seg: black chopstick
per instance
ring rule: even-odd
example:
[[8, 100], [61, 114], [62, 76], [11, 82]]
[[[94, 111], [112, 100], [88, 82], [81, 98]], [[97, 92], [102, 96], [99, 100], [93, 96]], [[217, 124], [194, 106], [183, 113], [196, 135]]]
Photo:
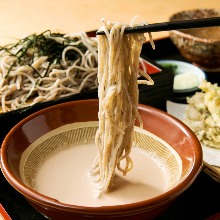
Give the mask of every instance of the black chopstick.
[[[178, 30], [188, 29], [195, 28], [207, 27], [220, 26], [220, 17], [210, 17], [212, 18], [207, 18], [188, 20], [177, 21], [158, 23], [150, 24], [142, 26], [132, 27], [134, 28], [130, 27], [126, 28], [124, 32], [126, 34], [136, 33], [155, 32], [165, 31]], [[99, 31], [95, 33], [98, 35], [103, 35], [105, 34], [104, 31]]]

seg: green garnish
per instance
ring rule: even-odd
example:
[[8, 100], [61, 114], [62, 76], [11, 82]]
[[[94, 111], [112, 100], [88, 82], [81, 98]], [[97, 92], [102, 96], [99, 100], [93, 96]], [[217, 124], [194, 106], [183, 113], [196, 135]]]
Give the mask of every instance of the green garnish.
[[162, 66], [167, 70], [172, 73], [175, 74], [177, 69], [177, 65], [169, 64], [159, 64]]
[[[49, 67], [53, 64], [59, 64], [61, 69], [63, 68], [61, 63], [63, 50], [68, 46], [70, 46], [74, 42], [78, 41], [78, 38], [73, 39], [68, 37], [65, 37], [64, 34], [58, 33], [52, 33], [48, 30], [38, 35], [37, 34], [33, 34], [18, 41], [17, 43], [4, 46], [0, 48], [1, 53], [0, 57], [4, 57], [4, 52], [16, 58], [16, 61], [12, 63], [8, 71], [8, 75], [12, 69], [16, 64], [23, 65], [28, 65], [39, 75], [38, 71], [31, 66], [35, 58], [42, 56], [46, 56], [49, 63], [46, 73], [49, 71]], [[81, 55], [73, 50], [69, 50], [66, 54], [66, 59], [69, 60], [74, 61], [82, 57]], [[84, 54], [86, 52], [87, 48], [81, 43], [74, 46], [81, 50]]]

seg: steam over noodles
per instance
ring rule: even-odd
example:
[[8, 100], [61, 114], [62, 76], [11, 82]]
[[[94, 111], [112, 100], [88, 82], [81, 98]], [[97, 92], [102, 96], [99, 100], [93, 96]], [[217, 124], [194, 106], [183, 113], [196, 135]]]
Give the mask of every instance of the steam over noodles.
[[[138, 82], [137, 77], [140, 71], [148, 79], [146, 80], [139, 81], [139, 83], [144, 83], [151, 86], [153, 82], [149, 76], [139, 69], [139, 61], [142, 45], [145, 41], [145, 37], [144, 34], [132, 34], [124, 35], [124, 29], [128, 26], [120, 23], [111, 24], [113, 23], [103, 21], [104, 25], [100, 29], [100, 31], [104, 31], [106, 35], [98, 36], [98, 81], [99, 111], [98, 115], [99, 119], [99, 127], [96, 136], [95, 141], [98, 149], [98, 153], [92, 166], [91, 173], [97, 189], [99, 193], [108, 191], [114, 177], [116, 166], [125, 176], [128, 171], [132, 169], [132, 161], [129, 155], [132, 147], [132, 138], [135, 120], [138, 119], [141, 125], [141, 119], [138, 114]], [[121, 161], [125, 159], [125, 165], [122, 168]]]

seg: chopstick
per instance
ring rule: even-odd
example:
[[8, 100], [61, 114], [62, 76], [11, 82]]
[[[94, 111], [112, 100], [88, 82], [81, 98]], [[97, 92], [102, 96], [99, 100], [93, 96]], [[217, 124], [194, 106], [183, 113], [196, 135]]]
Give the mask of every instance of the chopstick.
[[[165, 31], [178, 30], [188, 29], [195, 28], [207, 27], [220, 26], [220, 17], [210, 17], [212, 18], [207, 18], [188, 20], [177, 21], [158, 23], [150, 24], [141, 26], [131, 27], [126, 28], [124, 32], [126, 34], [136, 33], [155, 32]], [[103, 35], [106, 33], [103, 31], [99, 31], [95, 33], [98, 35]]]

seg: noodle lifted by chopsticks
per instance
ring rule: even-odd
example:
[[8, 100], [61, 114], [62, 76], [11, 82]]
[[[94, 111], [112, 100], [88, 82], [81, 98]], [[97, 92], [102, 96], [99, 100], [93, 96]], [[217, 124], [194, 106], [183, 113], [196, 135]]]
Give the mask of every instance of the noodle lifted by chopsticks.
[[[99, 85], [98, 89], [99, 103], [99, 111], [98, 115], [99, 119], [99, 126], [95, 140], [98, 150], [97, 156], [92, 166], [91, 175], [96, 183], [97, 189], [100, 193], [108, 191], [114, 177], [116, 168], [125, 175], [133, 166], [132, 161], [129, 155], [132, 147], [132, 137], [134, 129], [134, 124], [137, 117], [141, 125], [141, 119], [138, 113], [138, 100], [139, 96], [138, 91], [138, 82], [137, 77], [140, 71], [139, 66], [139, 61], [142, 45], [145, 41], [144, 34], [134, 34], [124, 35], [123, 33], [127, 25], [119, 23], [114, 24], [106, 23], [100, 30], [105, 32], [106, 35], [98, 35], [98, 81]], [[141, 81], [141, 82], [152, 86], [153, 82], [149, 76], [145, 74], [148, 80]], [[125, 159], [126, 162], [124, 167], [121, 166], [121, 161]]]

